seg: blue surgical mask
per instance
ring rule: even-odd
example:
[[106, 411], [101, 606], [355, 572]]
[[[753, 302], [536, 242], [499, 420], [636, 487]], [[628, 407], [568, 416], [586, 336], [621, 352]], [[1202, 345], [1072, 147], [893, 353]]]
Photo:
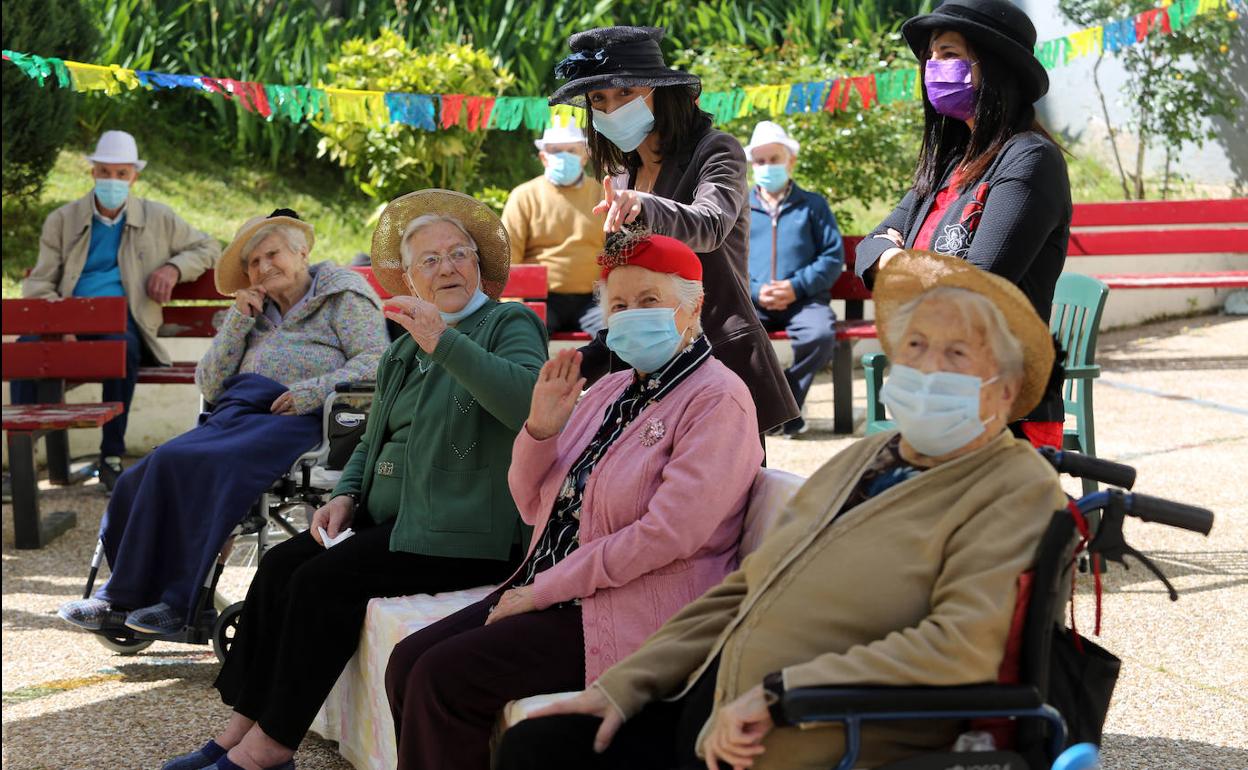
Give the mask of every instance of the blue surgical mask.
[[625, 153], [635, 151], [655, 127], [655, 117], [645, 103], [645, 96], [643, 95], [609, 113], [594, 109], [592, 111], [594, 129], [603, 135]]
[[996, 381], [997, 376], [985, 381], [971, 375], [939, 371], [925, 374], [911, 367], [894, 364], [881, 393], [881, 399], [905, 440], [919, 452], [930, 457], [940, 457], [960, 449], [981, 435], [986, 427], [986, 422], [980, 419], [980, 392], [982, 385]]
[[449, 325], [456, 324], [482, 307], [490, 298], [478, 287], [468, 302], [461, 310], [453, 312], [447, 312], [439, 311], [440, 317]]
[[608, 333], [605, 341], [610, 350], [637, 371], [647, 373], [656, 371], [673, 358], [678, 351], [683, 340], [683, 334], [675, 326], [675, 308], [646, 308], [619, 311], [610, 316], [607, 322]]
[[583, 169], [583, 162], [579, 155], [569, 152], [559, 152], [547, 156], [547, 163], [544, 175], [556, 186], [568, 186], [573, 184], [582, 177]]
[[764, 189], [773, 194], [782, 190], [789, 181], [788, 169], [785, 165], [777, 164], [768, 164], [766, 165], [754, 165], [753, 170], [755, 182]]
[[130, 182], [116, 179], [96, 179], [94, 185], [94, 194], [101, 207], [108, 210], [119, 209], [127, 200], [130, 188]]
[[[481, 280], [478, 268], [478, 284], [474, 292], [464, 307], [457, 311], [447, 312], [439, 310], [439, 314], [446, 324], [453, 325], [474, 313], [490, 299], [481, 289]], [[404, 278], [413, 296], [420, 297], [410, 276], [404, 273]]]

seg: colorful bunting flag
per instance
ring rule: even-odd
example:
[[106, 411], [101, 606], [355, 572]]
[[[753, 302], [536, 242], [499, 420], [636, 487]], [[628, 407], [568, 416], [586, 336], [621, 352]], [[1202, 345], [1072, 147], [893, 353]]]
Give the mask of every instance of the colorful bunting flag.
[[425, 95], [392, 92], [385, 95], [385, 101], [392, 121], [415, 127], [427, 131], [433, 131], [437, 129], [435, 118], [438, 108], [434, 97]]
[[[428, 131], [461, 127], [467, 131], [524, 129], [537, 132], [551, 125], [586, 124], [586, 110], [565, 105], [550, 106], [544, 97], [490, 96], [455, 94], [438, 95], [279, 85], [195, 75], [176, 74], [72, 62], [4, 49], [2, 58], [44, 87], [53, 77], [59, 87], [114, 96], [140, 87], [154, 90], [182, 88], [219, 94], [269, 121], [278, 116], [296, 123], [309, 120], [374, 125], [397, 123]], [[700, 95], [699, 104], [719, 125], [744, 116], [846, 111], [856, 101], [860, 110], [919, 98], [919, 72], [914, 66], [867, 75], [820, 81], [739, 87]], [[1117, 52], [1146, 40], [1150, 34], [1172, 34], [1190, 27], [1200, 15], [1248, 8], [1248, 0], [1162, 0], [1162, 5], [1123, 19], [1117, 19], [1036, 44], [1035, 55], [1046, 69], [1054, 69], [1081, 58]]]

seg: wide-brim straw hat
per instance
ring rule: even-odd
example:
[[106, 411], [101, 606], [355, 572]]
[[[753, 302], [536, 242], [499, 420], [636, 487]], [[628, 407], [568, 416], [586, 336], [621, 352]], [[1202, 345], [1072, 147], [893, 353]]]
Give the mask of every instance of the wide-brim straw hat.
[[495, 301], [500, 298], [509, 277], [511, 255], [508, 235], [498, 215], [487, 205], [468, 195], [448, 190], [432, 188], [409, 193], [392, 200], [382, 212], [373, 236], [371, 254], [373, 272], [379, 283], [392, 295], [408, 295], [411, 291], [405, 279], [400, 248], [403, 235], [409, 223], [422, 215], [433, 214], [455, 218], [477, 244], [482, 291]]
[[951, 30], [963, 33], [975, 50], [987, 50], [1001, 59], [1018, 74], [1022, 89], [1029, 102], [1034, 102], [1047, 93], [1049, 86], [1048, 74], [1034, 53], [1037, 35], [1034, 25], [1026, 13], [1008, 0], [946, 0], [930, 13], [911, 18], [903, 24], [901, 32], [911, 49], [923, 65], [922, 56], [927, 47], [933, 30]]
[[660, 27], [613, 26], [593, 29], [577, 33], [570, 37], [568, 43], [573, 52], [555, 67], [556, 78], [567, 81], [554, 92], [549, 100], [549, 105], [568, 104], [585, 107], [585, 94], [592, 90], [631, 87], [660, 87], [686, 85], [701, 90], [701, 80], [696, 75], [667, 67], [659, 44], [665, 33]]
[[221, 294], [233, 296], [241, 289], [247, 288], [250, 283], [242, 264], [243, 250], [250, 240], [264, 227], [276, 224], [292, 226], [303, 232], [310, 253], [315, 241], [315, 233], [312, 225], [298, 218], [297, 213], [290, 209], [277, 209], [271, 215], [254, 217], [242, 225], [219, 259], [214, 274], [216, 288]]
[[873, 292], [877, 325], [881, 329], [880, 342], [889, 359], [894, 358], [888, 327], [893, 316], [902, 306], [931, 289], [942, 286], [966, 289], [984, 297], [1000, 310], [1012, 334], [1023, 347], [1023, 379], [1009, 417], [1010, 422], [1020, 419], [1030, 413], [1044, 395], [1055, 358], [1054, 347], [1047, 324], [1041, 319], [1026, 296], [1010, 281], [981, 269], [962, 259], [927, 251], [909, 250], [897, 255], [877, 274]]

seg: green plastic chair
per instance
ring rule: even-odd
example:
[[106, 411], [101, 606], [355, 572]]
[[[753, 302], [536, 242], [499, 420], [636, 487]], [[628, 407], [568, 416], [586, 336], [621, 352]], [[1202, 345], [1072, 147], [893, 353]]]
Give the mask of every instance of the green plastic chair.
[[[1100, 375], [1100, 367], [1094, 363], [1100, 324], [1109, 289], [1103, 282], [1088, 276], [1072, 273], [1062, 273], [1056, 284], [1050, 323], [1050, 330], [1066, 352], [1063, 394], [1065, 414], [1074, 416], [1075, 427], [1063, 431], [1063, 449], [1074, 449], [1095, 457], [1092, 380]], [[868, 435], [893, 429], [896, 425], [887, 419], [879, 395], [889, 361], [885, 353], [866, 354], [862, 359], [867, 387], [867, 412], [864, 432]], [[1084, 493], [1096, 492], [1097, 482], [1083, 480]]]
[[[1093, 379], [1099, 377], [1100, 367], [1095, 362], [1095, 354], [1100, 325], [1109, 290], [1106, 284], [1093, 277], [1072, 273], [1062, 273], [1056, 284], [1049, 328], [1066, 352], [1063, 392], [1065, 414], [1074, 416], [1075, 427], [1063, 429], [1063, 448], [1077, 450], [1090, 456], [1096, 456], [1093, 411]], [[1085, 495], [1098, 489], [1097, 482], [1085, 479], [1082, 485]]]

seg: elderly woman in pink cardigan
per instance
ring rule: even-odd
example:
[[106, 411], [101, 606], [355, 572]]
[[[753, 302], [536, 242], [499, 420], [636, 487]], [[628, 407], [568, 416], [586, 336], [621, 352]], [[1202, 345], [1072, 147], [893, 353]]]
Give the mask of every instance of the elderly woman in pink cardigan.
[[499, 712], [507, 702], [532, 695], [581, 689], [634, 650], [670, 617], [734, 569], [748, 493], [762, 458], [753, 403], [744, 382], [714, 358], [698, 324], [702, 303], [702, 267], [696, 255], [680, 241], [657, 235], [626, 235], [608, 244], [600, 291], [608, 328], [607, 345], [632, 368], [603, 378], [581, 397], [580, 353], [565, 350], [544, 366], [533, 394], [529, 417], [514, 446], [508, 484], [524, 520], [535, 528], [522, 568], [487, 598], [407, 638], [392, 652], [385, 683], [395, 721], [400, 770], [488, 769], [489, 738]]

